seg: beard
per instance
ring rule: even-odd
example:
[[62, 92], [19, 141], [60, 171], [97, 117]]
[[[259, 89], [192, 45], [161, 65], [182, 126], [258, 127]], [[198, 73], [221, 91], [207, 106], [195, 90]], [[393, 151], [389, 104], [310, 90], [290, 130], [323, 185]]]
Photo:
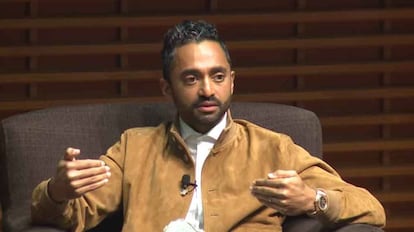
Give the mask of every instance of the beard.
[[[208, 97], [204, 97], [200, 96], [197, 100], [187, 107], [183, 105], [178, 105], [176, 100], [175, 100], [179, 115], [187, 124], [195, 130], [201, 133], [205, 133], [207, 132], [220, 122], [224, 115], [228, 110], [230, 106], [231, 100], [231, 95], [225, 100], [227, 101], [222, 102], [214, 96]], [[208, 112], [204, 112], [198, 109], [206, 105], [217, 107], [214, 111]]]

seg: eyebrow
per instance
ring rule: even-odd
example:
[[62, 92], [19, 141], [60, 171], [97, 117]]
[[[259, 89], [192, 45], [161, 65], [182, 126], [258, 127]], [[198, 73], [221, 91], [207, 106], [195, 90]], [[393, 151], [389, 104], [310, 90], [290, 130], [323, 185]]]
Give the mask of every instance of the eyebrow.
[[[198, 70], [200, 69], [187, 69], [183, 71], [182, 71], [180, 75], [180, 76], [193, 75], [199, 75], [202, 73]], [[209, 70], [209, 75], [211, 75], [220, 72], [227, 73], [227, 69], [226, 68], [221, 66], [216, 66], [218, 67], [214, 67]]]
[[216, 66], [218, 67], [213, 67], [210, 71], [209, 73], [210, 75], [213, 74], [220, 72], [227, 73], [227, 69], [226, 68], [221, 66]]

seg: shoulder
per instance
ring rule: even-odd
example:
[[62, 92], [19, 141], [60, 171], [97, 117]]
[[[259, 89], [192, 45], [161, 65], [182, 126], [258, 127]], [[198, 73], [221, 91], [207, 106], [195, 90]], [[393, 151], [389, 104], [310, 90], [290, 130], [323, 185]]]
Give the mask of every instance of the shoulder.
[[261, 126], [246, 120], [240, 119], [236, 119], [233, 121], [236, 128], [237, 126], [237, 136], [240, 140], [244, 140], [250, 144], [260, 144], [261, 147], [272, 148], [278, 150], [285, 150], [289, 146], [293, 145], [294, 143], [290, 136], [283, 133], [277, 132], [270, 129], [265, 128]]
[[124, 131], [123, 133], [123, 137], [131, 138], [142, 137], [149, 137], [158, 136], [161, 134], [165, 134], [165, 133], [168, 129], [170, 125], [170, 122], [165, 122], [158, 125], [159, 126], [147, 127], [140, 127], [130, 128]]
[[286, 139], [290, 140], [290, 138], [288, 135], [269, 129], [266, 128], [251, 122], [243, 119], [234, 119], [233, 121], [235, 126], [239, 128], [240, 133], [247, 133], [251, 135], [258, 136], [262, 136], [266, 138], [273, 139], [279, 139], [286, 140]]

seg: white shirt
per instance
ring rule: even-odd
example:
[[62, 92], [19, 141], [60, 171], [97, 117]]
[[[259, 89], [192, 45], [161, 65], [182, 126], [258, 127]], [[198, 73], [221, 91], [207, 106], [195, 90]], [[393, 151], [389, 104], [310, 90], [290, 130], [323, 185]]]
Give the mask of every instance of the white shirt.
[[188, 211], [186, 216], [185, 221], [191, 225], [199, 231], [203, 231], [204, 225], [203, 220], [203, 216], [201, 184], [201, 174], [204, 163], [215, 143], [226, 126], [227, 113], [225, 113], [223, 117], [219, 123], [213, 128], [205, 134], [201, 134], [195, 131], [190, 127], [186, 123], [180, 119], [180, 126], [181, 134], [187, 145], [195, 163], [195, 181], [197, 185], [194, 191], [192, 200]]

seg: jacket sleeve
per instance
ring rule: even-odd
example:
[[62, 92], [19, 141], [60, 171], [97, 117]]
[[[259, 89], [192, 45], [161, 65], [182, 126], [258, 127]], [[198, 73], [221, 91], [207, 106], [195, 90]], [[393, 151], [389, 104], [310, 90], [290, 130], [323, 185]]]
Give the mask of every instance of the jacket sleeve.
[[111, 176], [108, 182], [100, 188], [85, 194], [81, 197], [60, 203], [54, 202], [48, 195], [47, 187], [50, 180], [46, 180], [42, 182], [33, 190], [31, 212], [33, 224], [53, 225], [63, 229], [69, 229], [72, 231], [83, 231], [87, 229], [92, 228], [98, 224], [109, 214], [119, 209], [121, 203], [123, 163], [123, 145], [124, 136], [122, 136], [121, 141], [117, 143], [109, 149], [106, 155], [100, 157], [110, 168]]
[[285, 160], [288, 162], [286, 165], [297, 171], [300, 176], [307, 185], [313, 188], [320, 188], [325, 190], [328, 197], [329, 207], [325, 213], [317, 216], [318, 219], [325, 224], [333, 226], [348, 223], [363, 223], [383, 227], [386, 219], [384, 209], [380, 202], [370, 193], [366, 189], [355, 186], [342, 180], [338, 173], [333, 168], [323, 161], [317, 158], [312, 156], [302, 148], [294, 143], [287, 135], [283, 141], [285, 152], [290, 156]]

